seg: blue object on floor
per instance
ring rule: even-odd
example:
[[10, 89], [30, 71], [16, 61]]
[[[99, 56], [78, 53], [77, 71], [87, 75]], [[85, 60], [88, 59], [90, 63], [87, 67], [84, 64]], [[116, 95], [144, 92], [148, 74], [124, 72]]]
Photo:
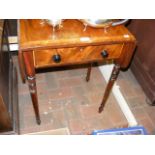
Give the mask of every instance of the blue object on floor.
[[136, 127], [122, 128], [113, 129], [103, 130], [94, 130], [92, 133], [92, 135], [147, 135], [147, 133], [146, 129], [142, 126], [134, 126]]

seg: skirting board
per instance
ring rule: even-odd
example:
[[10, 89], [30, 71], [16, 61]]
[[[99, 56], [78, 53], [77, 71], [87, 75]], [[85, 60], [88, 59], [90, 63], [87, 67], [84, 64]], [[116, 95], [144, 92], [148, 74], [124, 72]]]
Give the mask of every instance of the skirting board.
[[[121, 109], [128, 122], [128, 125], [131, 126], [136, 126], [138, 124], [135, 118], [128, 105], [120, 90], [118, 84], [117, 86], [117, 82], [116, 81], [113, 87], [112, 91]], [[106, 82], [108, 83], [112, 70], [114, 65], [112, 64], [108, 65], [100, 66], [99, 69], [100, 70], [102, 74], [105, 79]]]
[[45, 131], [39, 132], [29, 133], [23, 135], [70, 135], [69, 129], [67, 128], [60, 128], [58, 129]]

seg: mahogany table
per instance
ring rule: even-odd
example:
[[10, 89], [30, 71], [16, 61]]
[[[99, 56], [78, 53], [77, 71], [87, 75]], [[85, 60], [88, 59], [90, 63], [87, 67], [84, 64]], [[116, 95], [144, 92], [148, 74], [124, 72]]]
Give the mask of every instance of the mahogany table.
[[132, 57], [136, 43], [136, 39], [134, 37], [124, 26], [120, 26], [104, 28], [95, 28], [89, 27], [85, 28], [84, 24], [78, 20], [64, 20], [62, 27], [58, 27], [53, 33], [53, 27], [45, 23], [43, 25], [41, 20], [37, 19], [33, 20], [27, 20], [23, 19], [18, 21], [19, 50], [19, 62], [21, 74], [23, 82], [28, 81], [29, 89], [33, 105], [37, 123], [39, 124], [41, 123], [39, 111], [37, 94], [36, 83], [36, 70], [41, 68], [56, 67], [77, 64], [89, 64], [86, 80], [89, 81], [91, 70], [91, 64], [95, 62], [112, 62], [115, 64], [108, 83], [106, 87], [102, 102], [99, 108], [99, 112], [102, 112], [105, 104], [111, 91], [113, 85], [118, 76], [120, 70], [128, 67]]

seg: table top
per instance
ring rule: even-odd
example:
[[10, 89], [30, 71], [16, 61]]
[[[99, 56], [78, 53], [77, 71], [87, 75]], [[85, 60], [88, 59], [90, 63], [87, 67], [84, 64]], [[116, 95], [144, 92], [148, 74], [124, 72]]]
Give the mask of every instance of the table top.
[[67, 19], [63, 21], [62, 26], [64, 26], [60, 28], [56, 28], [54, 34], [53, 33], [53, 27], [48, 24], [47, 23], [43, 24], [41, 19], [22, 19], [18, 21], [18, 25], [19, 47], [22, 52], [23, 51], [42, 48], [48, 48], [46, 47], [52, 48], [67, 47], [80, 46], [91, 45], [95, 45], [111, 43], [131, 42], [135, 42], [135, 39], [133, 35], [129, 32], [125, 26], [118, 26], [106, 28], [94, 28], [87, 26], [86, 31], [84, 31], [85, 26], [84, 25], [81, 21], [74, 19]]

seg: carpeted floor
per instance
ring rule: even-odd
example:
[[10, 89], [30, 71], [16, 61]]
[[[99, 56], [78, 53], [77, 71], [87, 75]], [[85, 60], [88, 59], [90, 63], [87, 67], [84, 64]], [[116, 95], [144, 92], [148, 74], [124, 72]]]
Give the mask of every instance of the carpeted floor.
[[[103, 93], [106, 85], [105, 81], [98, 68], [96, 67], [93, 68], [90, 81], [87, 83], [85, 80], [86, 72], [86, 68], [80, 69], [76, 69], [72, 70], [48, 72], [44, 73], [40, 73], [36, 75], [39, 104], [42, 123], [40, 126], [36, 124], [35, 119], [34, 113], [31, 101], [27, 84], [23, 84], [20, 77], [18, 65], [17, 56], [14, 56], [14, 63], [17, 67], [18, 71], [19, 104], [20, 126], [20, 133], [25, 134], [37, 132], [38, 133], [43, 133], [47, 131], [55, 132], [56, 130], [64, 128], [68, 128], [70, 134], [91, 134], [92, 131], [96, 129], [106, 129], [123, 127], [127, 127], [128, 125], [127, 121], [119, 107], [113, 95], [111, 94], [105, 107], [105, 111], [98, 115], [98, 108], [102, 99]], [[155, 107], [149, 106], [146, 102], [146, 97], [143, 91], [135, 78], [130, 70], [126, 72], [121, 72], [118, 78], [117, 83], [131, 110], [135, 116], [139, 124], [144, 126], [150, 134], [155, 130]]]
[[[42, 132], [51, 130], [55, 130], [63, 128], [68, 128], [70, 133], [76, 135], [86, 134], [91, 134], [93, 130], [105, 129], [123, 127], [127, 127], [128, 125], [126, 118], [124, 116], [113, 95], [111, 94], [103, 112], [100, 114], [98, 113], [98, 109], [102, 99], [106, 84], [106, 83], [98, 68], [99, 67], [93, 67], [90, 81], [86, 83], [85, 79], [87, 70], [86, 68], [78, 69], [71, 69], [63, 71], [59, 71], [40, 73], [36, 74], [37, 87], [41, 120], [42, 121], [41, 125], [37, 125], [35, 119], [32, 103], [30, 97], [27, 83], [25, 84], [22, 83], [18, 69], [19, 102], [20, 126], [20, 134], [24, 134], [38, 132]], [[18, 64], [17, 57], [15, 57], [14, 62], [18, 68]]]

